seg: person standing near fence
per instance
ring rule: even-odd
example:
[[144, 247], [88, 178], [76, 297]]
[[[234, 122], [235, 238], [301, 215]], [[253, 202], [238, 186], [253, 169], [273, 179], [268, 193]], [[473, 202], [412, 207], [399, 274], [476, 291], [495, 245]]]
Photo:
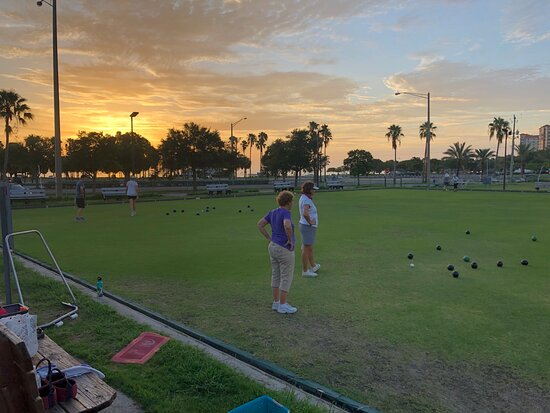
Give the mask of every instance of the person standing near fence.
[[[295, 259], [294, 247], [295, 243], [294, 226], [292, 222], [291, 212], [293, 199], [294, 195], [290, 192], [285, 190], [280, 192], [277, 197], [278, 208], [272, 210], [257, 222], [257, 226], [260, 232], [269, 242], [268, 250], [271, 262], [272, 275], [271, 280], [271, 284], [273, 297], [272, 310], [282, 314], [291, 314], [296, 312], [297, 308], [290, 305], [287, 301], [288, 293], [293, 280]], [[267, 232], [266, 227], [269, 223], [271, 227], [271, 235]]]
[[81, 175], [81, 178], [77, 182], [75, 190], [75, 201], [77, 212], [75, 219], [76, 222], [81, 222], [85, 221], [83, 214], [84, 209], [86, 206], [86, 200], [85, 185], [84, 181], [86, 177], [85, 175]]
[[132, 217], [136, 215], [136, 207], [139, 191], [138, 183], [135, 181], [133, 177], [132, 176], [126, 184], [127, 192], [127, 196], [129, 200], [131, 215]]

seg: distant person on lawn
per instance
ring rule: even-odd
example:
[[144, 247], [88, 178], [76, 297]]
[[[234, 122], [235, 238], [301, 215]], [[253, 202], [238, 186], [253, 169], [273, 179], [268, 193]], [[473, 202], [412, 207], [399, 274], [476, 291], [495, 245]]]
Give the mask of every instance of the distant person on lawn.
[[138, 184], [134, 179], [132, 176], [126, 184], [127, 192], [127, 196], [129, 200], [130, 208], [131, 212], [131, 216], [135, 216], [136, 214], [136, 205], [138, 197], [139, 190], [138, 188]]
[[[296, 312], [297, 308], [290, 305], [287, 301], [288, 293], [293, 279], [295, 258], [294, 247], [295, 243], [294, 226], [292, 222], [291, 212], [293, 199], [293, 194], [288, 191], [281, 191], [276, 198], [279, 207], [270, 211], [267, 215], [260, 220], [257, 225], [259, 230], [262, 234], [269, 242], [268, 250], [271, 261], [272, 273], [271, 283], [273, 296], [272, 310], [282, 314], [291, 314]], [[271, 227], [271, 235], [267, 232], [266, 227], [269, 223]]]
[[452, 180], [453, 182], [453, 189], [455, 192], [458, 191], [459, 179], [458, 175], [454, 175]]
[[315, 263], [313, 249], [315, 242], [315, 237], [318, 225], [318, 218], [317, 209], [313, 201], [313, 197], [317, 188], [312, 181], [308, 181], [302, 184], [302, 194], [299, 201], [299, 207], [300, 217], [299, 226], [302, 239], [302, 276], [307, 277], [317, 277], [317, 272], [321, 266]]
[[450, 181], [451, 179], [449, 173], [445, 173], [443, 182], [444, 186], [444, 189], [447, 190], [450, 185]]
[[85, 221], [83, 214], [84, 209], [86, 206], [86, 200], [85, 185], [84, 181], [86, 177], [85, 175], [81, 175], [81, 178], [77, 182], [75, 190], [75, 201], [77, 212], [75, 219], [76, 222], [81, 222]]

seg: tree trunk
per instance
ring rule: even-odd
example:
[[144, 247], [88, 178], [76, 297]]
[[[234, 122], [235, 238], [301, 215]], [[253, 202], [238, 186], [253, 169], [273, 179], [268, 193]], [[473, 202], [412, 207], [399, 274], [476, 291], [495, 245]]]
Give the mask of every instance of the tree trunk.
[[498, 161], [498, 156], [500, 144], [500, 142], [497, 142], [497, 147], [495, 159], [495, 174], [496, 174], [498, 170], [497, 171]]
[[297, 185], [298, 179], [298, 175], [299, 171], [297, 168], [295, 171], [295, 180], [294, 184], [295, 188], [296, 188], [298, 184]]
[[397, 164], [396, 157], [396, 148], [394, 148], [394, 166], [393, 181], [393, 185], [395, 188], [396, 184], [396, 162]]
[[252, 161], [251, 153], [252, 151], [252, 145], [250, 145], [250, 158], [249, 156], [250, 160], [250, 163], [249, 178], [251, 177]]
[[7, 168], [8, 164], [9, 146], [9, 130], [8, 132], [9, 124], [7, 116], [6, 119], [5, 124], [6, 144], [4, 154], [4, 161], [2, 173], [2, 178], [7, 180]]
[[193, 191], [196, 192], [197, 190], [197, 173], [196, 168], [192, 168], [193, 186]]
[[327, 167], [326, 149], [327, 147], [325, 143], [324, 148], [324, 156], [325, 160], [324, 169], [324, 182], [326, 186], [327, 178], [326, 180], [327, 174], [327, 170], [326, 165]]
[[[358, 172], [357, 179], [357, 187], [361, 186], [360, 185], [360, 175]], [[326, 183], [326, 178], [325, 181]]]

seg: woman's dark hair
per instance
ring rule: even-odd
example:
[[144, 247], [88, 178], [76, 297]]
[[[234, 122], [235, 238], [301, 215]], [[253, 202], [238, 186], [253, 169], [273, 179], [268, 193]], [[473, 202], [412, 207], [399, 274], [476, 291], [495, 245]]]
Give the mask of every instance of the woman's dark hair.
[[312, 181], [307, 181], [302, 184], [301, 189], [302, 193], [307, 195], [311, 195], [312, 193], [312, 191], [315, 185]]
[[292, 202], [294, 196], [291, 192], [287, 191], [281, 191], [277, 196], [276, 200], [279, 206], [283, 207], [287, 205]]

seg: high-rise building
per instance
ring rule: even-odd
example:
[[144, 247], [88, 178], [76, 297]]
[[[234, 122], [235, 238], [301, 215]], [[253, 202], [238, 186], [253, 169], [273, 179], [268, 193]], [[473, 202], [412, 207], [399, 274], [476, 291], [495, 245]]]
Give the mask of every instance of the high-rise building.
[[550, 125], [545, 125], [539, 128], [539, 135], [538, 150], [544, 150], [550, 148]]
[[529, 146], [532, 150], [538, 150], [539, 140], [539, 136], [537, 135], [533, 135], [522, 133], [520, 135], [520, 144]]

